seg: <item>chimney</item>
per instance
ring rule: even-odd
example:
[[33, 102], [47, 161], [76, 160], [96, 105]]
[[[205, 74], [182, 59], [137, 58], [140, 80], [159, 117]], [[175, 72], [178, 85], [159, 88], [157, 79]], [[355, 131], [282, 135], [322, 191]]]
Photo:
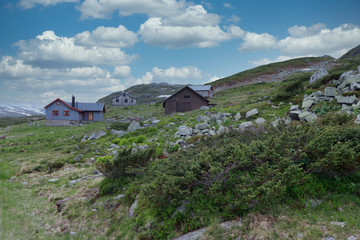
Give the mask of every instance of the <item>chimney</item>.
[[71, 105], [74, 109], [75, 107], [75, 96], [73, 94], [72, 99], [72, 105]]
[[78, 109], [78, 102], [76, 102], [76, 107], [74, 108]]

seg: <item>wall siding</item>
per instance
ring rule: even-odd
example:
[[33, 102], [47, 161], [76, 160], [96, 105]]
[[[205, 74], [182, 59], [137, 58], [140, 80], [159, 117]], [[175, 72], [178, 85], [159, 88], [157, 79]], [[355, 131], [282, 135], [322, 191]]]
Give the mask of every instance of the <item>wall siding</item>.
[[[125, 98], [122, 93], [121, 95], [117, 97], [112, 99], [112, 105], [119, 106], [125, 106], [132, 105], [136, 105], [136, 99], [129, 96], [130, 95], [125, 95]], [[129, 102], [125, 102], [125, 99], [129, 100], [127, 101]], [[116, 102], [117, 98], [119, 101], [120, 102]]]
[[[61, 102], [60, 101], [60, 105], [57, 105], [55, 101], [54, 103], [47, 107], [46, 110], [46, 119], [49, 120], [60, 120], [79, 121], [80, 119], [80, 117], [79, 112], [72, 109], [67, 106]], [[52, 116], [52, 111], [54, 110], [58, 110], [59, 112], [59, 116]], [[63, 111], [68, 111], [70, 112], [70, 116], [63, 116]]]

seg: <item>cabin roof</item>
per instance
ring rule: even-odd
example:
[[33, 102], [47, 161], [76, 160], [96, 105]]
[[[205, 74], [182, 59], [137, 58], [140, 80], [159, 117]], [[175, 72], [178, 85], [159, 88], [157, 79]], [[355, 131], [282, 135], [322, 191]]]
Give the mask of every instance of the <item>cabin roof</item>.
[[173, 96], [184, 90], [186, 88], [187, 88], [193, 92], [201, 98], [208, 102], [210, 101], [208, 99], [204, 97], [189, 86], [186, 86], [182, 88], [170, 96], [166, 98], [163, 102], [163, 107], [165, 107], [165, 102], [171, 98]]
[[212, 86], [210, 85], [189, 85], [190, 88], [196, 91], [205, 91], [212, 90]]
[[125, 94], [134, 99], [136, 99], [136, 98], [129, 94], [125, 92], [122, 92], [116, 95], [117, 96], [111, 97], [113, 98], [111, 99], [116, 98], [124, 94]]
[[76, 103], [77, 108], [72, 107], [70, 102], [68, 102], [64, 101], [59, 98], [56, 99], [46, 106], [43, 108], [47, 108], [48, 107], [57, 101], [59, 101], [61, 102], [71, 109], [79, 112], [88, 111], [104, 111], [104, 107], [105, 107], [104, 103]]

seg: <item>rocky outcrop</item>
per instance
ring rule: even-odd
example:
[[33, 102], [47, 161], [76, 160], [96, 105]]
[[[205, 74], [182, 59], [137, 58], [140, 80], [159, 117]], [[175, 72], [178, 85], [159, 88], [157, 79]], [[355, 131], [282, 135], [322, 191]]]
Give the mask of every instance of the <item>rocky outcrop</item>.
[[321, 78], [329, 74], [326, 69], [323, 68], [321, 69], [315, 73], [310, 77], [310, 81], [308, 82], [312, 83]]
[[138, 121], [132, 121], [128, 127], [127, 130], [129, 132], [133, 132], [141, 128], [141, 127]]
[[251, 117], [259, 114], [258, 110], [256, 108], [254, 109], [253, 109], [247, 112], [246, 115], [246, 119], [250, 118]]

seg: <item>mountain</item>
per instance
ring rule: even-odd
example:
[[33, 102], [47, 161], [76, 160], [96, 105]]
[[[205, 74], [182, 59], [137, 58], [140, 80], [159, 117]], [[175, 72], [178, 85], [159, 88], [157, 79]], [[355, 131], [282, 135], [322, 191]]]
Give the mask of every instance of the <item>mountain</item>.
[[[177, 91], [186, 85], [173, 85], [166, 83], [149, 83], [151, 84], [146, 84], [136, 85], [129, 88], [124, 91], [137, 98], [137, 103], [144, 104], [149, 104], [149, 103], [162, 101], [166, 95], [170, 95]], [[97, 101], [99, 103], [105, 103], [107, 107], [111, 106], [112, 102], [111, 102], [113, 97], [116, 96], [122, 92], [123, 91], [118, 91], [120, 92], [115, 92], [107, 96], [102, 98]]]
[[336, 63], [335, 59], [329, 56], [325, 56], [321, 57], [310, 57], [293, 59], [281, 62], [278, 62], [260, 66], [252, 69], [246, 70], [210, 83], [213, 87], [215, 92], [225, 90], [234, 87], [256, 83], [264, 82], [281, 81], [285, 80], [289, 76], [295, 73], [311, 71], [316, 71], [321, 68], [331, 69], [335, 67], [337, 63]]
[[349, 59], [360, 58], [360, 45], [358, 45], [358, 46], [350, 50], [345, 54], [339, 58], [340, 60]]
[[45, 110], [43, 105], [35, 104], [11, 104], [7, 105], [5, 104], [0, 104], [0, 118], [9, 117], [17, 117], [32, 116], [45, 115]]

